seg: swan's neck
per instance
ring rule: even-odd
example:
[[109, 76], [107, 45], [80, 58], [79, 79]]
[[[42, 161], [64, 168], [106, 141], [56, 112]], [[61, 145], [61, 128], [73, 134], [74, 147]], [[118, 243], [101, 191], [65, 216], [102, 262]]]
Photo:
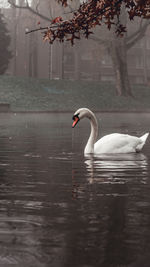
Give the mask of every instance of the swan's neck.
[[90, 136], [86, 145], [84, 152], [84, 154], [94, 153], [94, 145], [96, 141], [98, 133], [98, 125], [97, 120], [95, 116], [91, 111], [87, 116], [87, 118], [89, 118], [91, 126], [91, 131]]

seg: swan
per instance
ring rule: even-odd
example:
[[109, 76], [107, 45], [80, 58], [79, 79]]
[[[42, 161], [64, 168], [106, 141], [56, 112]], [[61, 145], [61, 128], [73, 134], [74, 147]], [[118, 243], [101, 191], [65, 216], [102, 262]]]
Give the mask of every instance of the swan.
[[113, 133], [105, 136], [101, 138], [96, 142], [97, 137], [98, 133], [98, 125], [96, 117], [92, 111], [87, 108], [79, 108], [74, 114], [72, 118], [73, 120], [72, 128], [74, 128], [80, 120], [84, 118], [88, 118], [90, 121], [91, 127], [91, 131], [90, 136], [84, 150], [84, 154], [90, 154], [111, 153], [125, 153], [140, 152], [144, 145], [148, 137], [149, 133], [145, 133], [144, 135], [140, 137], [132, 136], [127, 134]]

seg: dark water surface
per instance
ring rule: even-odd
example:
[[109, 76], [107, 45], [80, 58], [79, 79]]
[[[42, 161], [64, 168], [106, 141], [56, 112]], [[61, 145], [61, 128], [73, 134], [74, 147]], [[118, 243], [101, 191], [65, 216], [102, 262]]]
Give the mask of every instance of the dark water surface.
[[[85, 120], [79, 123], [77, 127], [72, 130], [71, 125], [72, 114], [0, 114], [0, 266], [12, 266], [71, 267], [93, 267], [98, 266], [115, 267], [130, 266], [141, 267], [150, 266], [150, 137], [141, 154], [111, 155], [102, 155], [98, 158], [84, 158], [83, 152], [90, 130], [89, 122]], [[122, 132], [140, 136], [150, 130], [150, 114], [104, 114], [97, 114], [100, 126], [99, 136], [114, 132]]]

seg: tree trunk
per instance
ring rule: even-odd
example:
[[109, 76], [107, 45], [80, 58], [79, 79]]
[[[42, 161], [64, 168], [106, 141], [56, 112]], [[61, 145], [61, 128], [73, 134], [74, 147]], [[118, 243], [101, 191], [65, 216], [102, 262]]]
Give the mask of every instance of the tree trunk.
[[35, 33], [33, 36], [34, 41], [33, 39], [33, 77], [37, 78], [38, 76], [38, 51], [37, 42], [38, 44], [37, 40], [37, 36]]
[[64, 78], [64, 44], [62, 43], [60, 43], [60, 57], [59, 72], [59, 77], [62, 81]]
[[75, 79], [76, 80], [80, 80], [80, 52], [77, 45], [76, 47], [75, 45], [74, 49], [74, 53], [73, 51], [74, 55], [74, 64], [75, 68], [74, 71], [75, 77], [74, 75]]
[[116, 84], [116, 92], [118, 96], [132, 96], [131, 86], [130, 85], [128, 72], [127, 65], [127, 56], [126, 41], [125, 37], [119, 38], [121, 37], [118, 37], [112, 41], [111, 44], [111, 55], [114, 69]]
[[13, 14], [14, 22], [13, 26], [14, 24], [13, 29], [13, 37], [14, 35], [13, 40], [13, 49], [14, 53], [13, 68], [13, 75], [16, 76], [17, 66], [17, 57], [16, 59], [17, 55], [17, 23], [16, 10], [17, 9], [13, 8]]
[[28, 76], [31, 77], [33, 76], [33, 55], [32, 51], [33, 45], [33, 38], [32, 34], [29, 38], [29, 49], [30, 47], [29, 54], [29, 61], [28, 65], [29, 63], [28, 68]]

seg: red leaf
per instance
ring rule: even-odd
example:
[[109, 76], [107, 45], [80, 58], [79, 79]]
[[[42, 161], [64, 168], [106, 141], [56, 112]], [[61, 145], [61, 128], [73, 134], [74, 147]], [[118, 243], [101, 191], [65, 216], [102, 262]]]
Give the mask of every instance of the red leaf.
[[53, 19], [51, 23], [53, 24], [58, 23], [59, 23], [64, 20], [61, 18], [63, 17], [59, 16], [57, 17], [54, 19]]

